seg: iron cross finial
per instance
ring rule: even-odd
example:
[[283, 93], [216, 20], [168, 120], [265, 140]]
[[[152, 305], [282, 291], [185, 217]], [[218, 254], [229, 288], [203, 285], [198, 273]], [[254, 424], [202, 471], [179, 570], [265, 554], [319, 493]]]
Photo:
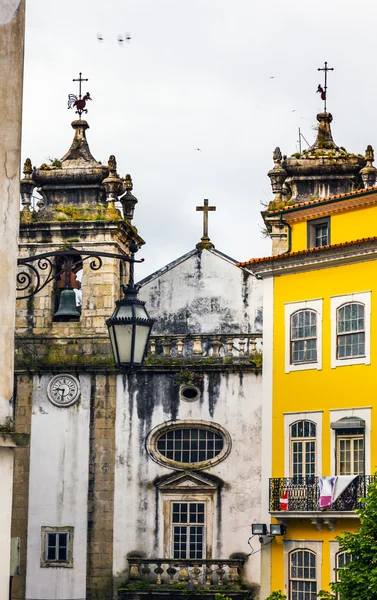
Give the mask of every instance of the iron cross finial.
[[79, 82], [79, 92], [78, 96], [74, 94], [69, 94], [68, 99], [68, 109], [75, 107], [76, 109], [76, 114], [78, 114], [80, 119], [83, 112], [86, 113], [88, 112], [86, 108], [86, 102], [92, 99], [88, 91], [82, 98], [82, 82], [87, 82], [89, 79], [82, 78], [82, 74], [80, 71], [78, 79], [73, 79], [73, 82]]
[[208, 203], [208, 199], [204, 199], [204, 205], [202, 206], [197, 206], [195, 211], [199, 211], [203, 212], [203, 235], [201, 239], [203, 244], [212, 246], [212, 244], [210, 244], [210, 239], [208, 236], [208, 212], [211, 211], [216, 211], [216, 206], [209, 206]]
[[318, 71], [324, 71], [325, 75], [324, 89], [320, 84], [318, 87], [317, 92], [321, 93], [321, 98], [324, 102], [324, 111], [327, 112], [327, 103], [326, 105], [327, 99], [327, 72], [330, 71], [334, 71], [334, 68], [329, 68], [327, 65], [327, 61], [325, 61], [324, 66], [324, 68], [318, 68]]

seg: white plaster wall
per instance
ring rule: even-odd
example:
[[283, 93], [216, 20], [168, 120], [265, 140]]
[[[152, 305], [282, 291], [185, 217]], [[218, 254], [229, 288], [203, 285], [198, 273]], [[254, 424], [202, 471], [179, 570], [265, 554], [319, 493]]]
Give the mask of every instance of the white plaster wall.
[[[45, 375], [41, 377], [35, 375], [33, 386], [33, 403], [31, 429], [29, 503], [27, 556], [26, 598], [51, 599], [85, 599], [86, 590], [87, 497], [88, 493], [89, 437], [90, 403], [90, 376], [86, 375], [80, 376], [81, 396], [79, 402], [70, 407], [62, 408], [55, 406], [48, 400], [46, 389], [51, 376]], [[74, 526], [73, 568], [41, 568], [41, 526]]]
[[153, 334], [196, 333], [223, 333], [240, 332], [247, 333], [260, 332], [262, 327], [261, 319], [262, 313], [262, 285], [251, 273], [241, 269], [229, 260], [212, 251], [204, 250], [200, 253], [191, 253], [171, 268], [158, 274], [145, 282], [139, 293], [140, 298], [147, 302], [146, 307], [151, 316], [157, 319], [153, 329]]
[[0, 447], [0, 558], [0, 599], [7, 599], [9, 595], [9, 579], [10, 557], [10, 544], [12, 501], [13, 473], [13, 463], [14, 453], [13, 448]]
[[[143, 551], [146, 557], [163, 557], [163, 543], [161, 503], [156, 515], [156, 489], [154, 483], [155, 478], [168, 474], [174, 474], [173, 470], [155, 463], [145, 452], [145, 439], [152, 428], [174, 418], [213, 421], [227, 429], [232, 439], [232, 450], [227, 458], [210, 469], [200, 472], [215, 475], [223, 480], [221, 516], [221, 538], [217, 527], [216, 508], [214, 516], [214, 533], [213, 558], [228, 558], [234, 552], [249, 552], [248, 540], [251, 522], [260, 522], [261, 514], [261, 377], [253, 373], [235, 374], [219, 374], [216, 389], [208, 390], [208, 378], [205, 378], [203, 399], [190, 403], [179, 401], [177, 391], [174, 397], [170, 398], [169, 375], [156, 373], [144, 374], [140, 373], [130, 379], [119, 376], [117, 383], [116, 450], [114, 513], [114, 575], [119, 576], [127, 565], [126, 556], [131, 551]], [[248, 581], [256, 583], [260, 581], [260, 552], [247, 560], [246, 574]]]

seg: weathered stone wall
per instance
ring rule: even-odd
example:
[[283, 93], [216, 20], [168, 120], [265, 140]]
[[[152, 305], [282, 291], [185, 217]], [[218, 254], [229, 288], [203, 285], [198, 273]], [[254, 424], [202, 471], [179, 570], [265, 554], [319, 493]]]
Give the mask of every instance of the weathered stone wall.
[[260, 283], [251, 273], [237, 267], [235, 262], [215, 250], [202, 250], [189, 253], [174, 263], [142, 281], [142, 287], [139, 293], [141, 299], [146, 300], [148, 312], [156, 321], [153, 330], [153, 334], [176, 334], [229, 333], [238, 332], [247, 333], [260, 332], [262, 328], [262, 288]]
[[[25, 5], [23, 0], [1, 0], [0, 5], [0, 192], [0, 252], [1, 256], [0, 271], [0, 354], [2, 362], [0, 372], [0, 427], [7, 429], [11, 426], [13, 416], [12, 409], [14, 354], [15, 291], [17, 251], [17, 235], [19, 220], [19, 185], [22, 112]], [[10, 545], [12, 504], [13, 453], [12, 442], [3, 436], [0, 452], [0, 598], [8, 598], [9, 591]]]
[[[28, 444], [24, 447], [17, 447], [15, 451], [14, 466], [13, 499], [12, 522], [12, 537], [20, 537], [20, 574], [13, 578], [12, 587], [12, 598], [17, 599], [25, 597], [26, 569], [27, 532], [28, 516], [28, 495], [30, 463], [30, 448]], [[14, 403], [15, 401], [15, 429], [18, 433], [30, 435], [31, 427], [33, 380], [32, 375], [26, 374], [17, 376]]]
[[116, 377], [107, 375], [92, 376], [91, 399], [89, 472], [88, 509], [88, 537], [87, 560], [87, 600], [99, 600], [111, 598], [112, 590], [113, 538], [114, 471], [115, 465], [115, 422], [116, 400]]
[[[261, 512], [261, 376], [251, 365], [248, 372], [222, 366], [204, 369], [203, 392], [200, 399], [194, 402], [187, 402], [179, 398], [179, 387], [175, 385], [171, 372], [147, 370], [130, 376], [117, 376], [116, 449], [115, 466], [114, 523], [114, 577], [118, 586], [127, 578], [127, 555], [135, 552], [147, 558], [166, 557], [171, 550], [164, 536], [162, 500], [157, 487], [158, 480], [178, 472], [173, 468], [157, 464], [147, 452], [146, 441], [149, 433], [155, 427], [169, 421], [204, 421], [220, 425], [229, 433], [232, 441], [230, 453], [223, 461], [200, 471], [201, 475], [215, 476], [221, 483], [214, 500], [212, 551], [212, 558], [228, 558], [235, 552], [248, 552], [247, 541], [250, 535], [250, 523], [259, 521]], [[245, 577], [248, 582], [258, 585], [260, 580], [259, 561], [254, 558], [246, 563]], [[182, 499], [187, 498], [187, 491], [182, 491]]]
[[[81, 393], [79, 401], [71, 406], [63, 407], [52, 404], [47, 395], [47, 386], [51, 378], [50, 375], [33, 375], [33, 381], [30, 456], [26, 583], [26, 598], [84, 598], [86, 589], [87, 505], [88, 491], [89, 437], [91, 391], [90, 375], [79, 375]], [[73, 563], [71, 568], [55, 568], [42, 566], [42, 526], [73, 528]]]

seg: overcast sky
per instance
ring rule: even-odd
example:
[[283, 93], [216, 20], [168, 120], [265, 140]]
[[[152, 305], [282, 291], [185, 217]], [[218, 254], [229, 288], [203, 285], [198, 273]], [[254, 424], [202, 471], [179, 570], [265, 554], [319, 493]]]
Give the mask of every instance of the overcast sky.
[[[27, 0], [27, 8], [22, 158], [29, 156], [37, 167], [49, 157], [61, 157], [70, 145], [73, 133], [70, 124], [75, 115], [66, 106], [67, 95], [78, 91], [72, 80], [80, 71], [90, 80], [82, 89], [93, 97], [86, 117], [91, 127], [87, 134], [93, 156], [104, 163], [110, 154], [116, 154], [119, 175], [131, 173], [138, 202], [134, 222], [147, 245], [139, 252], [147, 261], [136, 269], [138, 280], [193, 248], [202, 235], [202, 214], [194, 210], [206, 197], [218, 210], [210, 214], [210, 236], [217, 249], [239, 260], [270, 254], [270, 242], [262, 237], [261, 203], [272, 199], [268, 171], [272, 166], [272, 151], [278, 144], [287, 156], [297, 151], [298, 126], [311, 144], [315, 136], [313, 126], [323, 105], [316, 90], [323, 77], [317, 70], [327, 60], [335, 71], [329, 75], [328, 110], [334, 115], [333, 134], [336, 143], [355, 153], [364, 152], [368, 143], [377, 146], [376, 109], [376, 3], [372, 0], [359, 3], [349, 0], [158, 0]], [[130, 44], [119, 45], [116, 37], [127, 32], [133, 37]], [[104, 37], [104, 43], [97, 40], [98, 32]]]

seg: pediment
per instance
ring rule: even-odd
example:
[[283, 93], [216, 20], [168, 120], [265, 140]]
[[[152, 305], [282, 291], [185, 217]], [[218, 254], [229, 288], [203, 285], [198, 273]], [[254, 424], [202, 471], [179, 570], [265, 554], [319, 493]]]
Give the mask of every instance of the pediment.
[[215, 491], [218, 487], [219, 483], [201, 473], [200, 474], [196, 473], [180, 472], [173, 475], [156, 484], [159, 489], [164, 491], [169, 490], [198, 490]]

